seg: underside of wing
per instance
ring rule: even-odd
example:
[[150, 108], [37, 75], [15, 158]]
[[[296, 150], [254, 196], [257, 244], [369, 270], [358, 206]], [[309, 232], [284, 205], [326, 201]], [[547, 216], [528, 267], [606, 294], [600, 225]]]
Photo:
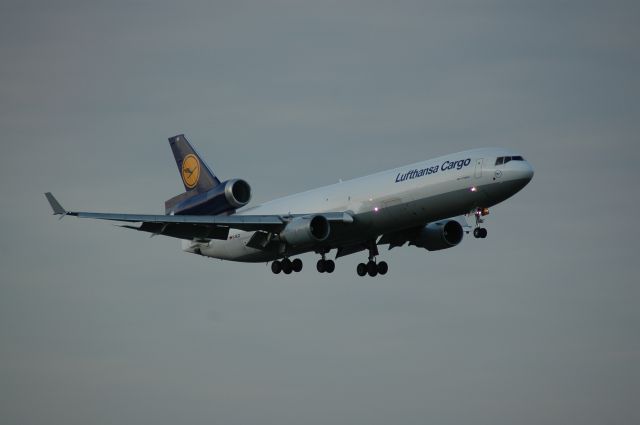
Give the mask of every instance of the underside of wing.
[[189, 240], [209, 240], [214, 239], [227, 240], [230, 228], [228, 227], [169, 223], [157, 223], [143, 222], [140, 226], [128, 225], [121, 225], [121, 227], [147, 232], [152, 234], [152, 236], [159, 235]]
[[155, 235], [163, 235], [183, 239], [200, 239], [204, 240], [217, 239], [224, 240], [228, 238], [229, 230], [234, 229], [246, 231], [260, 231], [260, 236], [278, 234], [284, 230], [290, 222], [296, 219], [311, 217], [319, 214], [328, 222], [353, 223], [353, 218], [348, 212], [329, 212], [316, 214], [272, 215], [163, 215], [109, 213], [66, 211], [51, 193], [45, 193], [46, 197], [52, 208], [54, 214], [63, 216], [67, 215], [85, 218], [132, 223], [142, 223], [138, 226], [132, 225], [124, 225], [123, 227], [151, 233]]
[[423, 226], [406, 229], [390, 233], [384, 233], [377, 243], [380, 245], [388, 244], [390, 249], [403, 246], [406, 243], [432, 251], [449, 248], [458, 245], [462, 239], [465, 232], [469, 232], [470, 227], [464, 215], [450, 218], [429, 223]]

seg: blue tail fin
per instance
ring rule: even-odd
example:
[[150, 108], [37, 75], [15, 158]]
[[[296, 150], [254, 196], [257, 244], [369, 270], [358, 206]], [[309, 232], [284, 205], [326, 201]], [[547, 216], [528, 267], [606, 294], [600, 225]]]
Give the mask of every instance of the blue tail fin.
[[219, 180], [214, 174], [187, 140], [183, 133], [168, 139], [184, 185], [187, 192], [194, 191], [198, 193], [202, 193], [210, 190], [220, 184]]

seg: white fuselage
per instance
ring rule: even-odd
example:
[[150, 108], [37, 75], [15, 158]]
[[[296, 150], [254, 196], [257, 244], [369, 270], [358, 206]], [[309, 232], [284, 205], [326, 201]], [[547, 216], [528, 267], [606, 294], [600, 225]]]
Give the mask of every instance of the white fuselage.
[[[468, 213], [475, 209], [492, 206], [512, 196], [529, 182], [533, 174], [532, 166], [525, 160], [512, 161], [503, 165], [495, 165], [496, 157], [518, 155], [504, 149], [496, 148], [485, 148], [461, 152], [424, 161], [276, 199], [238, 212], [238, 214], [276, 214], [281, 215], [348, 211], [355, 221], [332, 235], [327, 243], [327, 249], [375, 239], [381, 235], [423, 225], [435, 221]], [[183, 250], [211, 257], [235, 261], [258, 262], [276, 260], [284, 255], [246, 246], [254, 232], [245, 232], [232, 229], [227, 240], [213, 240], [207, 243], [184, 241]], [[285, 255], [294, 255], [314, 249], [289, 250]]]

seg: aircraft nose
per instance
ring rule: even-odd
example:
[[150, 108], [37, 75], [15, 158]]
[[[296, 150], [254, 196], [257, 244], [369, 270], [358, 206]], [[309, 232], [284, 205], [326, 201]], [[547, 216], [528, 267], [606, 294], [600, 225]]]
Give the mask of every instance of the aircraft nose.
[[522, 178], [527, 180], [527, 182], [531, 181], [531, 178], [532, 180], [534, 174], [534, 170], [530, 163], [526, 162], [524, 163], [525, 167], [521, 172], [522, 174]]

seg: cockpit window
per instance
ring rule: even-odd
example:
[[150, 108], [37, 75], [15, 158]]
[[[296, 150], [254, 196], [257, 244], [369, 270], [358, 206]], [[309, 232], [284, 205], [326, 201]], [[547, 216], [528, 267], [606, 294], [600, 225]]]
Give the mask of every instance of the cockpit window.
[[496, 160], [495, 165], [500, 165], [505, 164], [513, 160], [514, 161], [524, 161], [524, 158], [521, 156], [505, 156], [503, 157], [498, 157]]

